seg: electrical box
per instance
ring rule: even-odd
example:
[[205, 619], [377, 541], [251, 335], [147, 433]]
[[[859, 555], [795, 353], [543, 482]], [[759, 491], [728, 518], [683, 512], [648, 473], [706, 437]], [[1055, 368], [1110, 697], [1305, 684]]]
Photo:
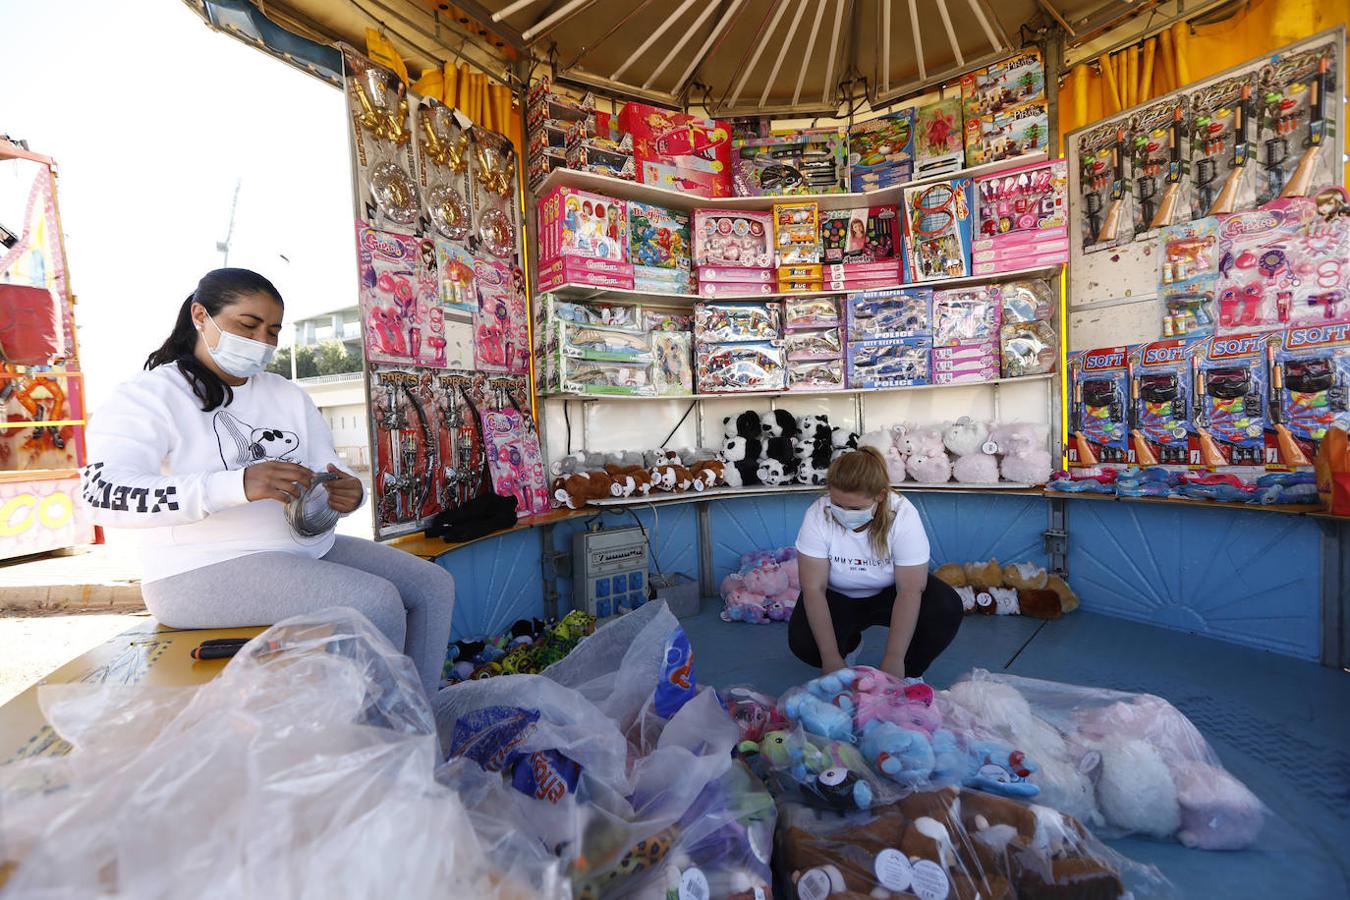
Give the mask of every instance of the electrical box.
[[574, 607], [602, 619], [633, 610], [647, 601], [647, 578], [648, 566], [646, 537], [637, 526], [579, 532], [573, 538]]

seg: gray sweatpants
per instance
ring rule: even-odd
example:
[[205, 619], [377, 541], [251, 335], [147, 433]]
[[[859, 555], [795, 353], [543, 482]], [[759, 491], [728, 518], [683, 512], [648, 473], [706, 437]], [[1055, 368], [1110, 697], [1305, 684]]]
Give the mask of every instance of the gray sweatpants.
[[429, 697], [438, 689], [449, 638], [454, 600], [454, 579], [444, 568], [403, 551], [367, 540], [338, 535], [332, 549], [318, 561], [282, 552], [257, 553], [147, 583], [141, 588], [146, 607], [159, 622], [173, 628], [204, 629], [271, 625], [291, 616], [335, 606], [349, 606], [364, 614], [394, 645], [412, 658]]

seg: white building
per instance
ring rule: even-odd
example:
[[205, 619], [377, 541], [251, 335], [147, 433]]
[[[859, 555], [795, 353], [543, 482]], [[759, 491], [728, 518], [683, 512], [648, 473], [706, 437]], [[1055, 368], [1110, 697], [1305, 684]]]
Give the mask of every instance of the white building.
[[[371, 462], [368, 423], [368, 414], [363, 373], [354, 372], [296, 379], [297, 383], [309, 394], [331, 428], [338, 453], [346, 466], [357, 471], [369, 470]], [[294, 324], [294, 348], [309, 347], [334, 339], [340, 340], [360, 356], [361, 338], [358, 307], [351, 306], [330, 312], [298, 320]]]

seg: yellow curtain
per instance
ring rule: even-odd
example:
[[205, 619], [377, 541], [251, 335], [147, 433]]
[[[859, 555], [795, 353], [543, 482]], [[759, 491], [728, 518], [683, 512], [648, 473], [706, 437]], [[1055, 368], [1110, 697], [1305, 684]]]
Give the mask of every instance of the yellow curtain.
[[1075, 66], [1065, 79], [1059, 114], [1061, 149], [1065, 134], [1125, 109], [1260, 56], [1275, 49], [1350, 20], [1350, 0], [1252, 0], [1244, 9], [1225, 21], [1191, 28], [1181, 22], [1138, 45]]

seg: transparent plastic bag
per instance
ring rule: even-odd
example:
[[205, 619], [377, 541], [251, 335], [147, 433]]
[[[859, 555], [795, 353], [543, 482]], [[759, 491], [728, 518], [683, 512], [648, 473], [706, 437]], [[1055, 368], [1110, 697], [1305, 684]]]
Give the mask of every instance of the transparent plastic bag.
[[1227, 772], [1202, 735], [1184, 715], [1160, 697], [997, 674], [977, 669], [937, 697], [948, 719], [975, 721], [1007, 740], [1015, 740], [1041, 767], [1029, 779], [1042, 789], [1037, 801], [1075, 816], [1109, 836], [1137, 833], [1202, 849], [1242, 849], [1256, 843], [1264, 822], [1265, 806], [1243, 784]]
[[1156, 869], [1132, 863], [1097, 842], [1075, 820], [1042, 806], [1028, 806], [1006, 798], [953, 787], [913, 794], [894, 804], [846, 815], [824, 811], [790, 801], [780, 802], [776, 847], [781, 884], [792, 887], [792, 896], [805, 900], [875, 897], [974, 900], [1013, 900], [1018, 897], [1162, 898], [1174, 896], [1174, 889]]
[[153, 691], [123, 686], [44, 688], [44, 706], [54, 726], [72, 739], [76, 749], [66, 758], [22, 760], [0, 768], [0, 857], [16, 864], [4, 894], [7, 899], [65, 896], [362, 898], [387, 894], [393, 884], [401, 896], [462, 896], [516, 898], [559, 895], [562, 889], [557, 861], [521, 853], [518, 845], [488, 830], [482, 838], [457, 795], [433, 779], [438, 752], [432, 714], [412, 664], [354, 609], [332, 609], [283, 621], [248, 643], [215, 680], [194, 690]]

